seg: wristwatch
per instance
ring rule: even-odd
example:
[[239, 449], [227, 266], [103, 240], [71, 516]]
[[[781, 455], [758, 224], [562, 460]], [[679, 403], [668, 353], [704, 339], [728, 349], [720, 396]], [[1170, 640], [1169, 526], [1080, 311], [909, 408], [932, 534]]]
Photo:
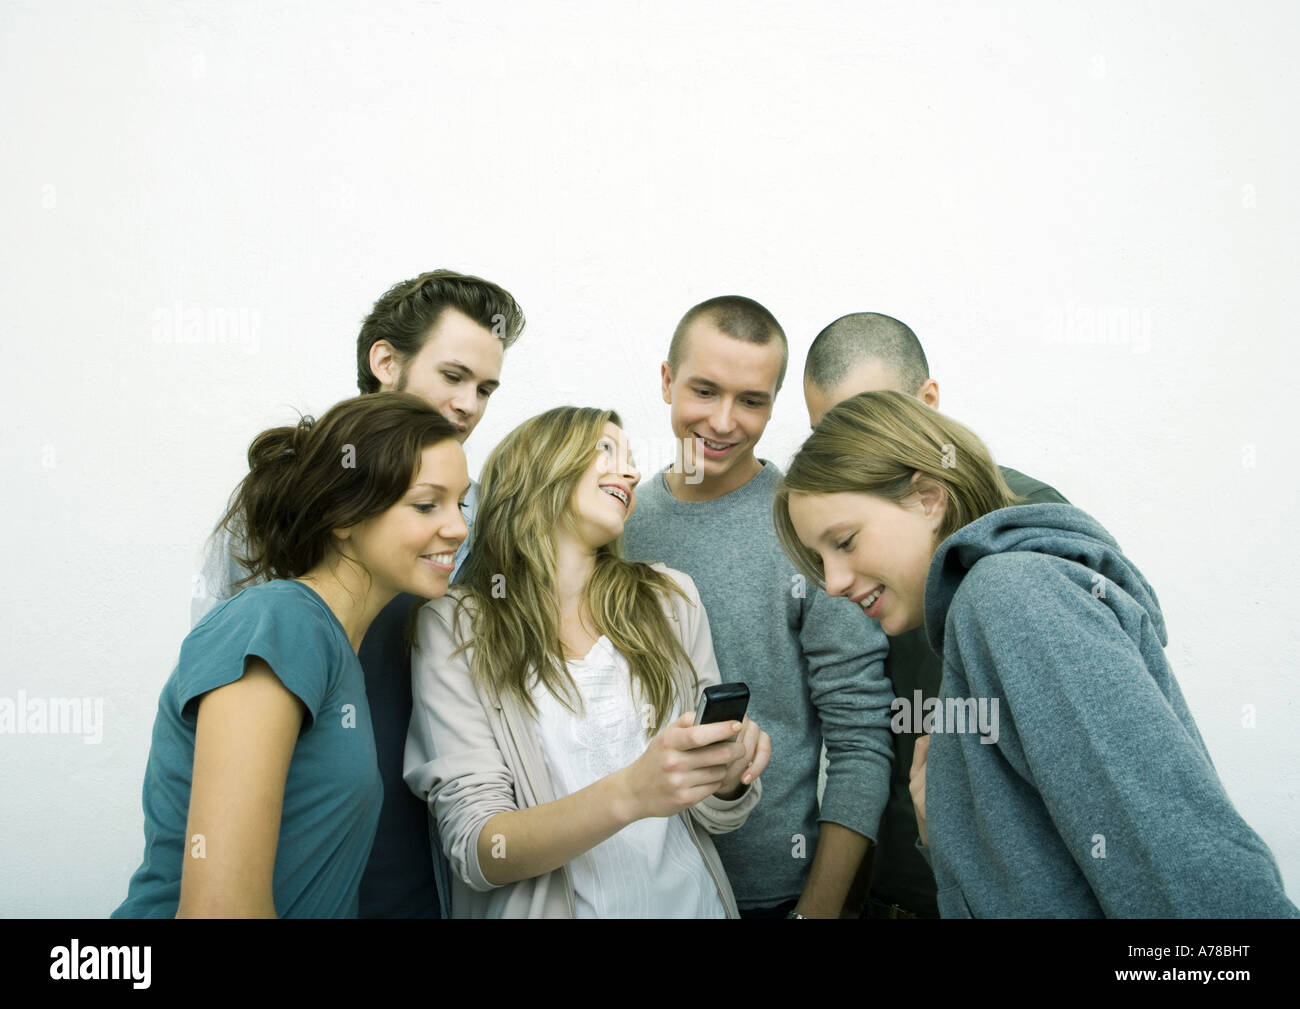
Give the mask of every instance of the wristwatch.
[[804, 919], [807, 917], [792, 909], [787, 916], [788, 919]]

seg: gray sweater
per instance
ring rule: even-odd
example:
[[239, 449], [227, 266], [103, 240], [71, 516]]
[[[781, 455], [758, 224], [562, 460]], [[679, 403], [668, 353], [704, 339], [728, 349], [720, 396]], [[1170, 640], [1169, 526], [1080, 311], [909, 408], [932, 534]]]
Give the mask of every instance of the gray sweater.
[[956, 732], [953, 718], [932, 734], [926, 780], [926, 809], [940, 913], [945, 917], [1296, 917], [1269, 849], [1236, 811], [1226, 794], [1164, 654], [1167, 634], [1155, 592], [1109, 534], [1085, 512], [1064, 504], [1037, 504], [998, 510], [968, 525], [939, 545], [929, 571], [925, 599], [927, 635], [944, 663], [940, 700], [971, 698], [999, 701], [996, 733]]
[[[741, 909], [775, 905], [801, 894], [818, 837], [818, 820], [835, 822], [873, 839], [889, 793], [892, 741], [889, 724], [892, 691], [882, 669], [888, 643], [878, 624], [865, 618], [859, 606], [804, 583], [778, 545], [772, 516], [773, 496], [781, 475], [777, 466], [765, 461], [763, 470], [741, 488], [710, 502], [683, 502], [672, 496], [661, 471], [638, 488], [638, 504], [622, 539], [628, 559], [662, 563], [688, 573], [697, 585], [707, 614], [722, 680], [747, 682], [751, 692], [749, 714], [772, 738], [772, 758], [763, 776], [763, 799], [742, 829], [714, 838]], [[827, 780], [819, 811], [817, 793], [821, 746], [824, 740], [828, 759]]]

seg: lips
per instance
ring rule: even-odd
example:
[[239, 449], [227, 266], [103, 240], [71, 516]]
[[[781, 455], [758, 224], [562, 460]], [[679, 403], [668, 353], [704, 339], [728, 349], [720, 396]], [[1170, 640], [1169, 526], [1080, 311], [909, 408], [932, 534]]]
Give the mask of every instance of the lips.
[[450, 551], [437, 554], [421, 555], [420, 560], [436, 570], [449, 572], [454, 570], [455, 558], [455, 551]]
[[859, 605], [869, 617], [875, 618], [879, 614], [880, 603], [885, 591], [885, 586], [878, 585], [872, 589], [853, 598], [853, 602]]
[[701, 443], [706, 456], [720, 456], [725, 454], [738, 445], [738, 442], [732, 442], [716, 441], [712, 439], [708, 439], [697, 433], [693, 433], [693, 437]]
[[603, 492], [619, 501], [626, 510], [630, 507], [631, 499], [631, 490], [624, 485], [620, 484], [604, 484], [599, 486]]

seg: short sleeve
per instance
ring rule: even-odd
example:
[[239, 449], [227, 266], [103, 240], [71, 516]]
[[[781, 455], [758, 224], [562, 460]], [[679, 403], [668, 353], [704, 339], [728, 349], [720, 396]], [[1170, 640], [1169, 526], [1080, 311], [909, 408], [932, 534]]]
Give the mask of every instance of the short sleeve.
[[277, 582], [248, 589], [223, 604], [185, 638], [172, 687], [175, 706], [187, 720], [197, 717], [197, 699], [208, 692], [242, 678], [249, 657], [262, 658], [282, 683], [307, 709], [302, 730], [309, 728], [326, 701], [339, 670], [337, 637], [343, 633], [321, 602], [305, 596], [306, 588], [297, 589], [289, 582]]

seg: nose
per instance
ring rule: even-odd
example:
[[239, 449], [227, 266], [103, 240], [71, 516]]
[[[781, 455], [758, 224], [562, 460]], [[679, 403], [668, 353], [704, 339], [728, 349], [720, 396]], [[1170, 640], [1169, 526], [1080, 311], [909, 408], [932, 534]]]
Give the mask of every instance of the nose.
[[832, 596], [845, 596], [849, 594], [853, 580], [853, 574], [847, 565], [833, 556], [828, 560], [823, 555], [823, 565], [825, 581], [825, 591]]
[[454, 509], [454, 513], [447, 516], [447, 521], [443, 524], [438, 533], [441, 538], [459, 545], [468, 537], [468, 526], [461, 510], [458, 506]]
[[451, 406], [464, 422], [471, 419], [477, 414], [478, 399], [476, 390], [467, 383], [463, 381], [453, 394], [451, 400]]
[[720, 435], [730, 434], [734, 424], [733, 411], [734, 403], [728, 398], [719, 399], [717, 407], [710, 418], [710, 423], [716, 433]]
[[631, 447], [625, 445], [616, 447], [611, 451], [601, 456], [597, 465], [597, 473], [617, 475], [628, 483], [630, 487], [634, 487], [639, 483], [641, 476], [638, 468], [633, 461]]

